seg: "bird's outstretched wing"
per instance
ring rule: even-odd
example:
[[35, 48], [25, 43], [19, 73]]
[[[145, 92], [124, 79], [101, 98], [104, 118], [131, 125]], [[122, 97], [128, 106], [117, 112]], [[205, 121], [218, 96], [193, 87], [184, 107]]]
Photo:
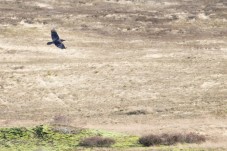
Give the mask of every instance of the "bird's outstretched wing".
[[49, 45], [53, 44], [53, 42], [47, 42], [47, 45]]
[[60, 39], [56, 31], [57, 30], [52, 29], [51, 32], [51, 36], [53, 41], [55, 41], [60, 40]]
[[63, 43], [59, 41], [55, 41], [54, 43], [57, 47], [62, 49], [66, 49]]

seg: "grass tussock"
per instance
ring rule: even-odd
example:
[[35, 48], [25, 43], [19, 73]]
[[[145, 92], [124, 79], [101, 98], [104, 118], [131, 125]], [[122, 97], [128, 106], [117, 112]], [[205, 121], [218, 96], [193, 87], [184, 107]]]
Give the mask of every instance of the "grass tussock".
[[152, 135], [143, 136], [139, 139], [139, 143], [145, 146], [163, 145], [173, 145], [179, 143], [200, 143], [205, 142], [205, 136], [194, 133], [183, 134], [177, 133], [175, 134], [168, 134], [154, 135], [150, 134]]
[[115, 141], [115, 140], [111, 138], [106, 138], [98, 136], [92, 136], [94, 137], [90, 137], [83, 139], [82, 142], [81, 140], [79, 144], [80, 146], [91, 147], [109, 147], [116, 142]]

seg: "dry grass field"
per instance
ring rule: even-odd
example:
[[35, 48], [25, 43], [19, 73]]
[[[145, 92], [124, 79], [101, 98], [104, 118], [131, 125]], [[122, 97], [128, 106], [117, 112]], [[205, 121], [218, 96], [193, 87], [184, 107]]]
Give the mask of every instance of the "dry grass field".
[[[227, 22], [227, 1], [223, 0], [38, 0], [34, 1], [28, 0], [0, 0], [0, 123], [0, 127], [25, 126], [31, 126], [39, 124], [54, 122], [62, 122], [71, 126], [109, 130], [131, 134], [140, 135], [151, 133], [157, 134], [165, 132], [196, 132], [204, 135], [208, 138], [208, 142], [191, 147], [214, 148], [227, 148]], [[50, 31], [54, 26], [61, 38], [67, 40], [63, 43], [68, 49], [62, 50], [52, 45], [45, 45], [50, 39]]]

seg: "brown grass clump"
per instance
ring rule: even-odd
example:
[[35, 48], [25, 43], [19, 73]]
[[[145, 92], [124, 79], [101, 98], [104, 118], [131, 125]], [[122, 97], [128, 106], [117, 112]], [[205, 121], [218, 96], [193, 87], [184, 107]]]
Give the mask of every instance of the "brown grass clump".
[[110, 138], [104, 138], [99, 136], [96, 136], [92, 137], [86, 138], [81, 141], [80, 141], [79, 145], [81, 146], [90, 147], [109, 147], [116, 142], [114, 141], [116, 140], [114, 140]]
[[168, 134], [154, 135], [150, 134], [152, 135], [143, 136], [139, 139], [139, 143], [145, 146], [163, 145], [173, 145], [179, 143], [200, 143], [205, 141], [205, 137], [201, 135], [195, 134], [197, 133], [193, 133], [183, 134], [178, 133], [174, 134]]

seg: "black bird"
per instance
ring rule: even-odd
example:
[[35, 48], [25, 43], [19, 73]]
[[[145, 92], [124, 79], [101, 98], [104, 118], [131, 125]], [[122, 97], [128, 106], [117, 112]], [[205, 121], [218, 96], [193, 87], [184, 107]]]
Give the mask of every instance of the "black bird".
[[52, 42], [48, 42], [47, 45], [55, 44], [58, 48], [65, 49], [66, 49], [63, 43], [62, 42], [66, 40], [64, 40], [59, 38], [59, 37], [55, 29], [52, 29], [51, 32]]

